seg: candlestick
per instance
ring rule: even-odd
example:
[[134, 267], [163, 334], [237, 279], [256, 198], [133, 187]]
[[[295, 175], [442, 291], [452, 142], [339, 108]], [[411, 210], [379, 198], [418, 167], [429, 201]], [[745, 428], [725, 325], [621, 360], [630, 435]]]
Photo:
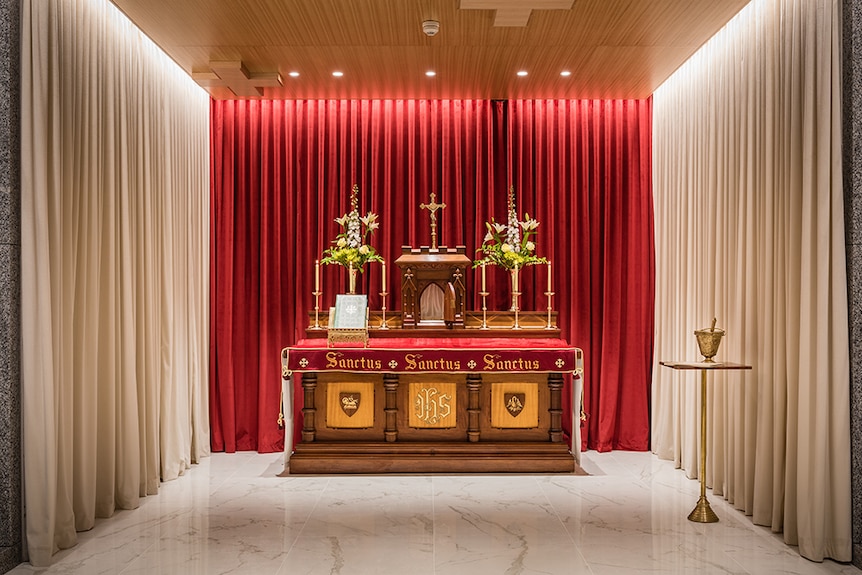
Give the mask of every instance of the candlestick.
[[379, 293], [382, 299], [382, 316], [381, 323], [378, 329], [385, 330], [389, 329], [387, 322], [386, 313], [386, 298], [388, 294], [385, 290]]
[[551, 261], [548, 261], [547, 266], [547, 290], [545, 293], [548, 299], [547, 308], [547, 320], [545, 329], [549, 330], [554, 329], [552, 322], [552, 298], [554, 294], [552, 290], [552, 265]]
[[315, 292], [320, 291], [320, 267], [319, 260], [315, 260]]

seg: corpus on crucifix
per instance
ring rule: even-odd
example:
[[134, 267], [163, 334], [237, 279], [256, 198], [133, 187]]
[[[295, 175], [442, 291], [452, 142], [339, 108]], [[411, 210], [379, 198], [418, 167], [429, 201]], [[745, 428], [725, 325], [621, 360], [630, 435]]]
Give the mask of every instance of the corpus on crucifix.
[[446, 203], [436, 203], [436, 195], [433, 191], [430, 194], [430, 203], [426, 204], [424, 203], [420, 204], [420, 209], [425, 209], [429, 210], [430, 214], [431, 238], [431, 250], [437, 250], [437, 235], [436, 231], [437, 225], [436, 210], [446, 208]]

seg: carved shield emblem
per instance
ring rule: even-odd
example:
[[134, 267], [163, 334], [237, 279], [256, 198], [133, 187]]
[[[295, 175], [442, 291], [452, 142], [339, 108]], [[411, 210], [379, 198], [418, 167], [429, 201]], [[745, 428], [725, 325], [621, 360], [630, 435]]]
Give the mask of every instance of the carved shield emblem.
[[348, 417], [353, 416], [357, 411], [361, 402], [361, 394], [358, 392], [341, 392], [339, 396], [339, 403], [342, 410]]
[[507, 410], [513, 417], [517, 417], [523, 411], [524, 407], [525, 397], [526, 397], [525, 393], [505, 393], [504, 396], [505, 406]]

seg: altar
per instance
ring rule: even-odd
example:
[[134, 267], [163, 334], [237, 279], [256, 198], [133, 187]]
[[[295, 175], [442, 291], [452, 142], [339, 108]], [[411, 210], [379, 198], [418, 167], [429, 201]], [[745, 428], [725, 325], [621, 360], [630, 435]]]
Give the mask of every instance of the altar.
[[305, 339], [282, 352], [283, 376], [299, 378], [303, 403], [301, 436], [287, 464], [290, 474], [344, 473], [511, 472], [573, 473], [580, 443], [578, 420], [573, 420], [575, 450], [570, 450], [562, 429], [563, 414], [579, 413], [579, 409], [564, 409], [561, 393], [566, 379], [572, 379], [572, 396], [579, 399], [583, 357], [579, 350], [556, 338], [506, 337], [429, 337], [372, 338], [368, 347], [328, 347], [326, 339]]
[[[395, 263], [400, 272], [401, 310], [388, 310], [386, 261], [365, 240], [377, 226], [376, 214], [359, 215], [358, 187], [351, 191], [351, 211], [336, 220], [344, 229], [314, 268], [314, 308], [309, 314], [306, 338], [281, 351], [285, 440], [285, 467], [291, 474], [352, 473], [507, 472], [572, 473], [579, 459], [583, 352], [562, 339], [552, 306], [552, 270], [550, 261], [535, 254], [534, 235], [538, 222], [527, 217], [521, 222], [514, 210], [514, 190], [509, 188], [507, 225], [489, 222], [480, 260], [470, 260], [465, 246], [448, 247], [437, 244], [436, 212], [446, 207], [431, 194], [430, 202], [419, 207], [430, 211], [431, 245], [414, 248], [405, 244]], [[526, 265], [543, 265], [547, 274], [546, 310], [521, 311], [519, 273]], [[320, 264], [339, 264], [348, 270], [349, 293], [336, 295], [334, 307], [321, 311]], [[486, 309], [491, 287], [486, 280], [486, 265], [499, 265], [510, 271], [512, 306], [503, 312]], [[380, 263], [380, 310], [368, 309], [368, 295], [355, 293], [356, 273], [372, 262]], [[480, 310], [467, 310], [469, 274], [482, 302]], [[292, 418], [301, 405], [302, 422], [300, 436], [294, 447]], [[570, 384], [572, 402], [563, 405], [563, 388]], [[563, 417], [570, 418], [571, 437], [564, 436]]]

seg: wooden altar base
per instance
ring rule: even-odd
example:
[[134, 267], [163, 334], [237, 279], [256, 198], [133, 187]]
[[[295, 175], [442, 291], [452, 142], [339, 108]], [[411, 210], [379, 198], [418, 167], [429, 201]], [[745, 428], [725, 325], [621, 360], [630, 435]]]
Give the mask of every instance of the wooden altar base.
[[490, 442], [468, 443], [438, 442], [402, 442], [394, 443], [372, 442], [314, 442], [297, 444], [287, 470], [289, 474], [368, 474], [403, 473], [574, 473], [576, 469], [575, 459], [565, 443], [537, 442]]
[[[326, 347], [324, 340], [304, 340], [282, 352], [282, 376], [291, 375], [295, 393], [301, 393], [301, 439], [285, 462], [288, 474], [474, 473], [573, 473], [576, 469], [576, 455], [571, 453], [564, 437], [562, 394], [566, 374], [580, 370], [579, 350], [558, 339], [403, 338], [375, 340], [367, 347]], [[295, 386], [299, 375], [301, 390]]]

